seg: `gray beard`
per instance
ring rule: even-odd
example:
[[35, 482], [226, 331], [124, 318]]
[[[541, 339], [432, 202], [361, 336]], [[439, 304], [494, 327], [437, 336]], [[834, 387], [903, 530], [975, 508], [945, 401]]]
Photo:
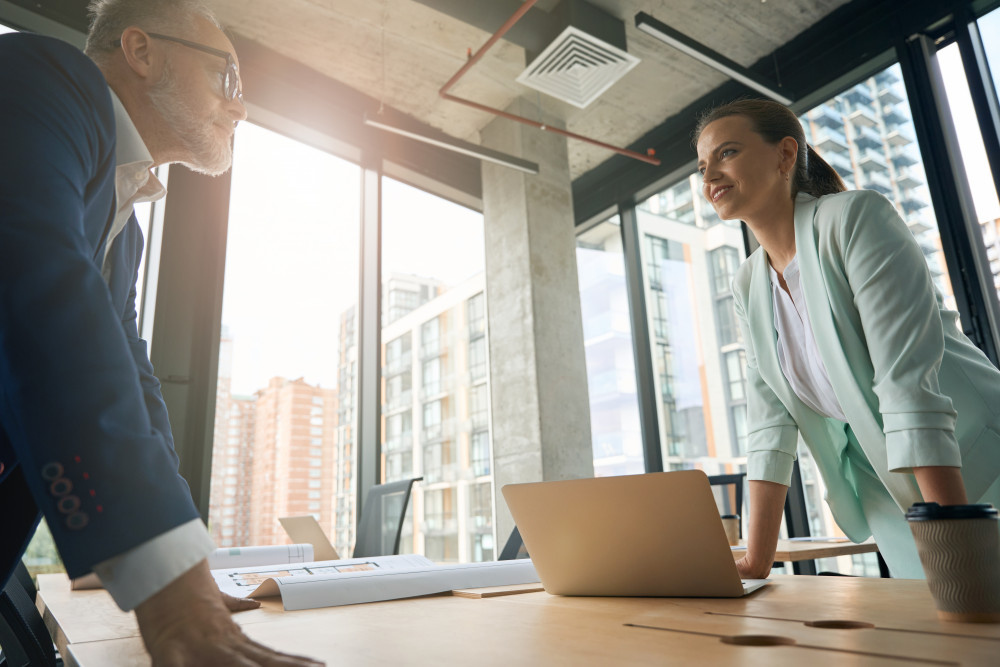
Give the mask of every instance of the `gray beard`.
[[220, 141], [216, 134], [214, 125], [210, 123], [206, 124], [186, 100], [181, 86], [167, 62], [161, 78], [149, 93], [151, 104], [164, 120], [175, 136], [179, 138], [185, 148], [194, 156], [190, 162], [180, 162], [196, 172], [214, 176], [224, 173], [230, 168], [232, 161], [232, 146], [230, 141]]

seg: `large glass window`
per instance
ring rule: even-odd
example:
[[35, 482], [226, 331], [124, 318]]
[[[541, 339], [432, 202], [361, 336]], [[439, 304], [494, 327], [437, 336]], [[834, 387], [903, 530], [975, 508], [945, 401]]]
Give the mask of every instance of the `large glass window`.
[[[385, 344], [383, 367], [384, 481], [416, 476], [424, 477], [414, 488], [400, 547], [439, 561], [473, 561], [493, 557], [492, 505], [478, 502], [475, 489], [492, 488], [488, 393], [488, 334], [486, 325], [485, 258], [483, 215], [388, 178], [383, 178], [382, 337]], [[405, 429], [396, 423], [402, 414], [413, 415], [414, 424], [407, 415]], [[404, 386], [413, 391], [399, 391]]]
[[312, 514], [341, 553], [351, 554], [355, 524], [356, 452], [353, 446], [355, 391], [351, 370], [355, 366], [354, 306], [358, 291], [358, 248], [360, 168], [328, 154], [246, 122], [236, 130], [226, 263], [212, 464], [209, 530], [219, 547], [287, 543], [278, 517]]
[[588, 381], [595, 476], [604, 476], [643, 473], [645, 469], [638, 404], [632, 333], [625, 276], [625, 270], [619, 221], [617, 217], [597, 225], [577, 237], [576, 253]]
[[698, 467], [710, 474], [740, 471], [745, 465], [745, 378], [742, 363], [743, 343], [733, 307], [730, 283], [744, 255], [742, 234], [738, 222], [721, 221], [701, 195], [700, 178], [695, 174], [641, 203], [637, 208], [644, 282], [662, 454], [666, 470]]
[[[957, 133], [962, 160], [973, 198], [975, 212], [988, 257], [988, 281], [1000, 295], [1000, 205], [993, 177], [966, 77], [965, 67], [957, 44], [952, 44], [937, 52], [938, 62], [942, 72], [949, 108]], [[995, 11], [978, 21], [979, 27], [993, 76], [995, 81], [1000, 64], [1000, 11]]]

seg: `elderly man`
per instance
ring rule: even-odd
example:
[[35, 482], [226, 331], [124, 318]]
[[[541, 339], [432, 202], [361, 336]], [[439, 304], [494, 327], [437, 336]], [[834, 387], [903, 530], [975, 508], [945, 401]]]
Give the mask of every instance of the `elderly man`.
[[201, 0], [97, 0], [90, 5], [93, 19], [85, 55], [56, 39], [20, 34], [0, 36], [0, 349], [0, 583], [5, 583], [44, 514], [71, 577], [94, 571], [123, 610], [135, 609], [143, 638], [155, 664], [312, 664], [305, 660], [282, 656], [248, 640], [228, 615], [242, 603], [221, 597], [204, 560], [213, 547], [178, 468], [165, 406], [136, 325], [135, 284], [144, 242], [132, 209], [135, 202], [159, 199], [166, 191], [150, 170], [157, 165], [178, 162], [210, 175], [224, 172], [231, 165], [231, 140], [236, 123], [245, 118], [235, 50]]

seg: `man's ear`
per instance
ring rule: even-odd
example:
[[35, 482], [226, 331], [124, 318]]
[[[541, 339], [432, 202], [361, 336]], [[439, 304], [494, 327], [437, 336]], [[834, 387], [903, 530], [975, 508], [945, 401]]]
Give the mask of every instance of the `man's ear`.
[[152, 47], [152, 38], [140, 28], [133, 26], [125, 29], [121, 38], [121, 46], [126, 62], [131, 70], [140, 78], [149, 79], [155, 75], [158, 76], [159, 61]]

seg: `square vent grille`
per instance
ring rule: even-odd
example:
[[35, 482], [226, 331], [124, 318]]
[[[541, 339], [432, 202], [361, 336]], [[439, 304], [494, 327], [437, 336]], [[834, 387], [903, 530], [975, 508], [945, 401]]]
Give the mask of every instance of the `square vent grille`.
[[516, 81], [580, 108], [586, 107], [639, 63], [639, 59], [622, 50], [569, 25], [518, 77]]

